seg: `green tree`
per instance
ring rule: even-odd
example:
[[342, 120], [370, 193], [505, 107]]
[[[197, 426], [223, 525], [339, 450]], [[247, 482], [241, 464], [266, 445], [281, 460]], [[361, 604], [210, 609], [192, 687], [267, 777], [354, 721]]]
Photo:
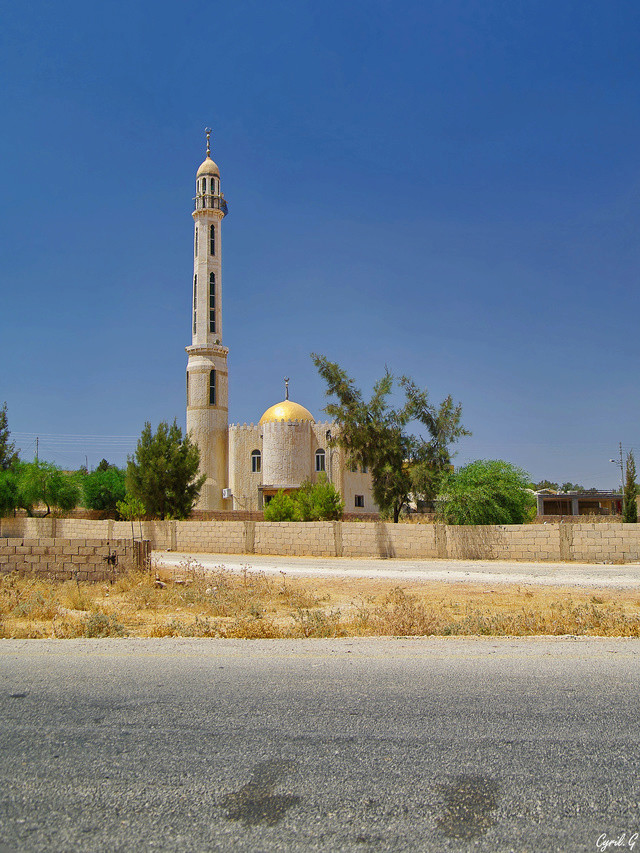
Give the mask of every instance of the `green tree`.
[[341, 519], [344, 508], [344, 503], [333, 483], [329, 482], [326, 475], [320, 475], [316, 484], [306, 480], [295, 494], [294, 499], [297, 520], [304, 521], [331, 520]]
[[184, 436], [175, 419], [171, 427], [165, 422], [160, 423], [154, 435], [149, 421], [145, 425], [133, 456], [128, 458], [126, 477], [126, 491], [142, 501], [149, 515], [163, 519], [169, 517], [181, 519], [188, 517], [197, 499], [206, 477], [198, 475], [200, 455], [198, 447], [191, 440], [189, 435]]
[[443, 479], [439, 513], [441, 520], [448, 524], [463, 525], [517, 524], [531, 520], [535, 511], [535, 498], [528, 489], [529, 475], [521, 469], [501, 460], [480, 460], [469, 463]]
[[43, 505], [47, 508], [45, 515], [49, 515], [53, 509], [68, 511], [76, 507], [80, 499], [80, 490], [76, 475], [62, 471], [59, 467], [52, 463], [41, 460], [36, 460], [30, 463], [19, 462], [14, 466], [16, 474], [16, 505], [24, 508], [29, 516], [33, 515], [36, 506]]
[[287, 521], [292, 521], [296, 519], [296, 507], [295, 502], [292, 497], [280, 490], [279, 490], [275, 496], [265, 505], [263, 513], [265, 520], [274, 522]]
[[585, 490], [583, 486], [569, 482], [565, 482], [560, 486], [560, 491], [565, 492], [571, 492], [584, 493]]
[[85, 508], [104, 511], [117, 509], [117, 502], [125, 499], [125, 471], [114, 466], [109, 466], [105, 469], [98, 468], [82, 477], [82, 488]]
[[8, 427], [7, 406], [6, 401], [0, 410], [0, 471], [5, 471], [18, 462], [18, 453], [15, 449], [15, 444], [10, 441], [10, 432]]
[[[436, 496], [441, 478], [451, 465], [450, 445], [469, 432], [461, 424], [461, 408], [449, 395], [438, 407], [430, 404], [426, 390], [420, 390], [410, 378], [403, 377], [398, 381], [406, 394], [403, 408], [392, 408], [387, 400], [393, 389], [393, 376], [388, 372], [375, 384], [373, 395], [368, 402], [363, 399], [361, 392], [343, 369], [323, 356], [312, 354], [312, 360], [327, 385], [327, 395], [337, 399], [324, 409], [339, 426], [339, 434], [332, 441], [345, 449], [348, 464], [367, 464], [371, 470], [373, 497], [380, 510], [397, 522], [401, 511], [413, 493], [427, 499]], [[429, 438], [410, 434], [406, 427], [413, 420], [426, 427]]]
[[16, 464], [14, 466], [5, 470], [0, 469], [0, 517], [13, 513], [18, 505], [18, 498], [17, 477]]
[[638, 519], [637, 500], [638, 489], [636, 481], [636, 469], [633, 451], [629, 451], [626, 458], [626, 472], [624, 492], [624, 500], [623, 521], [626, 523], [637, 523]]
[[546, 489], [555, 491], [559, 491], [560, 487], [558, 483], [547, 480], [543, 480], [531, 486], [535, 490], [541, 490]]

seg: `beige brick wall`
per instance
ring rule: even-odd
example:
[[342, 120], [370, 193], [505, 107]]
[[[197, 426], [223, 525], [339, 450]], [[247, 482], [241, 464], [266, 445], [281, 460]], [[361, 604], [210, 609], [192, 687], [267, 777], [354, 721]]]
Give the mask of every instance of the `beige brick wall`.
[[285, 522], [256, 522], [255, 527], [254, 552], [258, 554], [288, 554], [304, 556], [336, 556], [336, 550], [335, 527], [333, 522], [311, 522], [307, 523]]
[[[496, 559], [533, 561], [640, 562], [640, 524], [597, 523], [593, 522], [471, 527], [434, 524], [395, 524], [384, 522], [271, 523], [260, 521], [210, 521], [155, 521], [134, 523], [135, 538], [148, 539], [155, 550], [169, 549], [194, 553], [241, 553], [419, 559], [441, 558], [462, 559]], [[80, 519], [26, 518], [2, 519], [0, 534], [12, 543], [17, 539], [63, 538], [68, 540], [91, 539], [106, 541], [126, 540], [132, 542], [131, 522], [97, 521]]]
[[[0, 539], [0, 572], [27, 571], [41, 577], [46, 577], [62, 580], [74, 578], [80, 580], [97, 581], [111, 579], [135, 565], [137, 555], [132, 542], [119, 540], [108, 542], [101, 539], [85, 538], [76, 538], [70, 539], [47, 537], [33, 539], [13, 537]], [[115, 556], [115, 563], [107, 558]]]

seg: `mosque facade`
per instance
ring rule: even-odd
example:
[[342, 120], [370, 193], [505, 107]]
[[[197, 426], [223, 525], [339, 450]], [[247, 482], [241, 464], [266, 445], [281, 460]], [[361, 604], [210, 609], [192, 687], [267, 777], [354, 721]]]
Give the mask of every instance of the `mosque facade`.
[[199, 447], [202, 472], [206, 477], [197, 508], [201, 510], [260, 510], [281, 489], [290, 494], [307, 481], [315, 482], [324, 477], [335, 484], [345, 503], [345, 512], [363, 514], [377, 511], [372, 495], [370, 474], [365, 469], [347, 467], [344, 450], [332, 443], [338, 432], [336, 424], [317, 421], [305, 407], [289, 399], [287, 379], [285, 399], [267, 409], [257, 423], [228, 425], [228, 349], [223, 345], [222, 326], [222, 223], [229, 210], [221, 186], [219, 168], [210, 156], [210, 131], [207, 131], [206, 158], [197, 170], [193, 216], [194, 222], [191, 345], [187, 347], [187, 431]]

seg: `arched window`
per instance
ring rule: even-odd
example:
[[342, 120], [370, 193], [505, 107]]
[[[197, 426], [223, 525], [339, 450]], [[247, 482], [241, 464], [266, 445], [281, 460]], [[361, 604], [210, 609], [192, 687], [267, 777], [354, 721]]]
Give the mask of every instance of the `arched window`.
[[197, 307], [197, 275], [194, 275], [193, 292], [193, 333], [196, 333]]
[[195, 247], [194, 251], [196, 258], [198, 254], [198, 228], [196, 224], [195, 231]]
[[210, 320], [209, 325], [209, 329], [210, 333], [216, 333], [215, 306], [215, 296], [216, 298], [215, 288], [216, 284], [215, 279], [215, 273], [211, 271], [209, 279], [209, 316]]
[[211, 193], [214, 194], [215, 194], [216, 190], [216, 180], [213, 178], [211, 178]]
[[261, 472], [261, 452], [257, 449], [251, 452], [251, 473], [257, 473]]
[[187, 371], [186, 378], [186, 394], [187, 406], [189, 406], [189, 375]]
[[315, 455], [315, 472], [325, 472], [325, 449], [317, 449]]
[[211, 369], [209, 380], [209, 405], [214, 406], [216, 405], [216, 371]]
[[215, 224], [210, 224], [210, 255], [215, 256], [216, 252], [216, 229]]

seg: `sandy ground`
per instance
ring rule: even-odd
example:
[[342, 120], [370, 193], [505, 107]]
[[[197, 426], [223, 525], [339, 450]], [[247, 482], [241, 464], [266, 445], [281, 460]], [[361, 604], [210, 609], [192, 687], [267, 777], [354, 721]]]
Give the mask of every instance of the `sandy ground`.
[[506, 561], [374, 559], [303, 557], [188, 553], [153, 551], [153, 564], [158, 568], [178, 568], [194, 560], [208, 570], [221, 565], [232, 571], [255, 570], [273, 576], [284, 572], [291, 578], [327, 577], [384, 579], [402, 582], [433, 582], [488, 584], [514, 584], [629, 589], [640, 588], [640, 563], [621, 564], [537, 563]]

